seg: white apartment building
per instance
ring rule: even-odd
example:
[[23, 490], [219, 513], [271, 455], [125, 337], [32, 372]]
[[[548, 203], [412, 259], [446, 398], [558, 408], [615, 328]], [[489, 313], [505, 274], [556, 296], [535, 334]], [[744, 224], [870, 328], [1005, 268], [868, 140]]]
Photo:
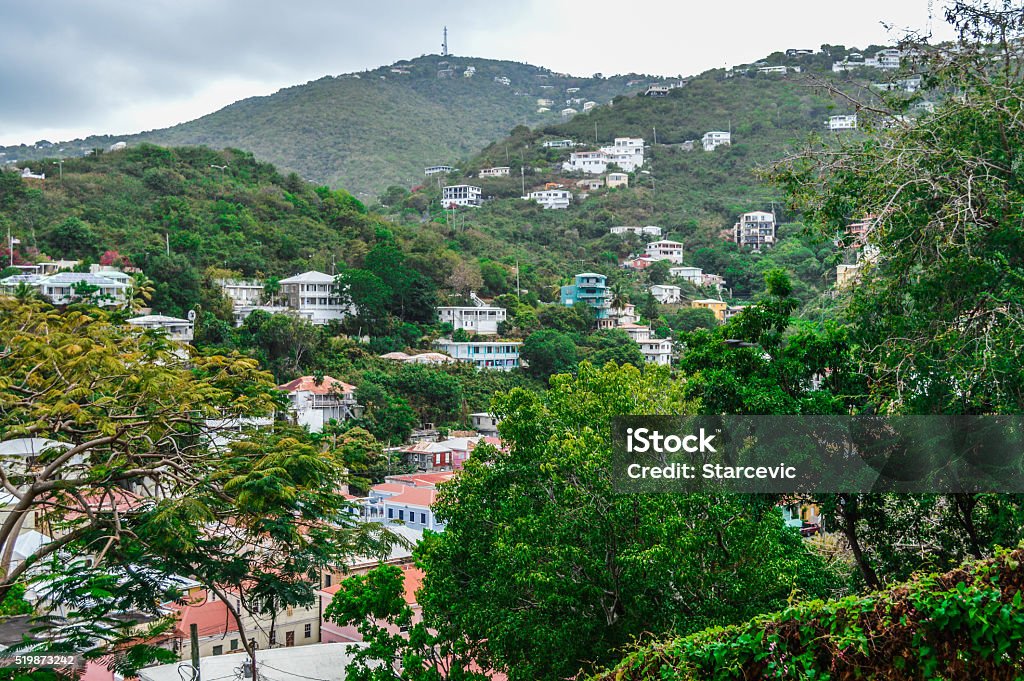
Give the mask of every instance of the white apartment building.
[[734, 226], [733, 241], [742, 247], [749, 247], [756, 250], [764, 246], [770, 246], [774, 244], [776, 236], [776, 225], [773, 213], [761, 211], [756, 211], [742, 214], [739, 220]]
[[438, 308], [439, 322], [451, 324], [454, 330], [462, 329], [472, 334], [489, 335], [497, 334], [499, 324], [506, 320], [506, 312], [504, 308], [485, 306], [444, 306]]
[[645, 249], [645, 253], [650, 259], [657, 260], [667, 260], [676, 264], [682, 264], [683, 256], [683, 244], [679, 242], [668, 240], [660, 240], [654, 242], [648, 243]]
[[858, 125], [857, 116], [855, 113], [850, 115], [840, 115], [830, 116], [827, 122], [828, 129], [833, 131], [844, 130], [857, 129]]
[[680, 287], [672, 285], [652, 285], [649, 290], [653, 297], [661, 304], [672, 304], [681, 302], [682, 298], [682, 293]]
[[670, 338], [660, 339], [652, 338], [650, 327], [636, 324], [628, 324], [621, 327], [639, 347], [646, 363], [666, 366], [671, 364], [673, 344]]
[[445, 207], [464, 206], [477, 207], [481, 205], [482, 199], [482, 188], [470, 185], [453, 185], [443, 187], [442, 194], [442, 202]]
[[194, 321], [190, 319], [183, 319], [160, 315], [143, 315], [126, 320], [128, 324], [146, 329], [161, 329], [165, 330], [169, 339], [182, 342], [191, 342], [194, 337]]
[[434, 342], [435, 347], [442, 352], [446, 353], [456, 360], [473, 363], [478, 369], [487, 369], [509, 371], [519, 367], [519, 349], [522, 343], [514, 341], [484, 341], [456, 342], [449, 339], [441, 338]]
[[317, 271], [310, 271], [295, 276], [280, 280], [281, 296], [289, 308], [314, 324], [323, 325], [332, 320], [341, 320], [352, 311], [340, 298], [333, 276]]
[[570, 191], [562, 189], [550, 189], [530, 192], [527, 198], [534, 201], [539, 204], [545, 209], [567, 209], [572, 202], [573, 198]]
[[450, 173], [453, 169], [450, 165], [436, 165], [435, 166], [427, 167], [424, 172], [425, 176], [431, 176], [437, 174], [445, 174]]
[[613, 145], [601, 147], [601, 151], [605, 153], [608, 158], [608, 162], [617, 164], [621, 169], [627, 172], [633, 172], [638, 168], [643, 166], [644, 160], [644, 150], [645, 144], [643, 138], [624, 138], [615, 138]]
[[489, 177], [510, 176], [510, 167], [493, 167], [479, 170], [479, 177]]
[[731, 132], [715, 131], [710, 131], [703, 134], [701, 142], [705, 151], [713, 151], [721, 146], [731, 145]]

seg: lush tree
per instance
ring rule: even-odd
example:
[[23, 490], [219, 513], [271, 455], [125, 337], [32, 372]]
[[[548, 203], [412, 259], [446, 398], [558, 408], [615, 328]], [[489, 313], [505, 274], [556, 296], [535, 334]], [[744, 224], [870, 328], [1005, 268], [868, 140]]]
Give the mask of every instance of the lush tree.
[[51, 244], [57, 253], [66, 258], [79, 258], [94, 255], [97, 249], [97, 241], [96, 233], [89, 224], [77, 217], [68, 217], [53, 229], [50, 239]]
[[544, 379], [554, 374], [567, 372], [573, 370], [578, 362], [576, 346], [571, 337], [564, 333], [550, 329], [535, 332], [525, 339], [521, 348], [521, 357], [528, 365], [525, 370], [533, 377]]
[[783, 522], [769, 499], [711, 494], [671, 495], [616, 495], [607, 474], [611, 449], [609, 419], [618, 414], [686, 413], [692, 409], [666, 371], [609, 365], [599, 370], [583, 362], [577, 376], [558, 375], [544, 394], [515, 389], [497, 399], [493, 411], [503, 418], [501, 432], [508, 451], [477, 447], [463, 472], [442, 488], [435, 510], [447, 524], [445, 532], [426, 542], [420, 559], [427, 575], [418, 599], [427, 625], [472, 649], [482, 668], [501, 669], [512, 679], [567, 678], [607, 661], [634, 637], [651, 630], [684, 634], [782, 607], [798, 592], [809, 597], [825, 595], [831, 583], [829, 570]]
[[583, 357], [596, 366], [602, 366], [610, 361], [621, 365], [630, 364], [638, 368], [644, 366], [644, 358], [637, 343], [624, 331], [620, 329], [608, 329], [598, 331], [586, 338], [585, 343], [589, 351]]

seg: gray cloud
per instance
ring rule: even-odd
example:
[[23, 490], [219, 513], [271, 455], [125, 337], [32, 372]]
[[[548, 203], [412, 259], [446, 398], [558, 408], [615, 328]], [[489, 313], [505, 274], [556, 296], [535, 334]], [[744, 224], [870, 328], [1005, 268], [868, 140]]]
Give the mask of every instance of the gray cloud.
[[[152, 117], [162, 108], [182, 107], [221, 81], [249, 81], [254, 95], [331, 74], [365, 69], [439, 50], [441, 26], [448, 23], [455, 54], [515, 59], [581, 74], [600, 72], [692, 73], [716, 65], [735, 53], [734, 62], [767, 53], [794, 40], [813, 47], [823, 42], [856, 42], [867, 26], [877, 27], [878, 19], [923, 21], [925, 0], [913, 0], [914, 11], [887, 16], [889, 2], [863, 0], [855, 19], [838, 22], [820, 12], [820, 2], [765, 3], [761, 0], [732, 0], [719, 28], [701, 29], [709, 14], [685, 2], [583, 3], [559, 0], [493, 3], [465, 0], [346, 2], [335, 0], [143, 0], [49, 0], [45, 2], [16, 2], [0, 4], [0, 141], [17, 132], [22, 142], [44, 130], [87, 130], [98, 133], [132, 132], [169, 123]], [[759, 30], [755, 48], [746, 37]], [[764, 7], [776, 6], [765, 24]], [[139, 118], [126, 121], [127, 111], [137, 111]], [[183, 113], [193, 117], [209, 111]]]

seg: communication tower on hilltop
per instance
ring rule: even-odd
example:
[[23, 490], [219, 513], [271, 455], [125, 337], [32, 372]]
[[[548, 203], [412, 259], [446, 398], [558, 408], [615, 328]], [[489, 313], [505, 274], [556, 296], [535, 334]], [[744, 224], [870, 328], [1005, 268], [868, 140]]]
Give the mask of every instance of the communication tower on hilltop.
[[446, 25], [443, 30], [443, 41], [441, 46], [442, 50], [441, 52], [441, 56], [446, 57], [448, 56], [447, 29]]

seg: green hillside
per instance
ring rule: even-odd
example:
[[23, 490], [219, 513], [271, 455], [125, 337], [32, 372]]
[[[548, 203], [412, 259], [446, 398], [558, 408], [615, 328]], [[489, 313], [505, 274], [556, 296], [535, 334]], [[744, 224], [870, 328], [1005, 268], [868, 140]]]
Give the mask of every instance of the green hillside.
[[[256, 157], [315, 182], [348, 189], [354, 194], [378, 192], [391, 184], [411, 186], [422, 180], [424, 167], [439, 164], [454, 165], [519, 124], [535, 125], [557, 120], [569, 97], [605, 103], [628, 90], [629, 75], [609, 78], [577, 78], [521, 63], [432, 55], [360, 73], [331, 76], [278, 91], [273, 95], [242, 100], [201, 118], [166, 129], [125, 136], [103, 135], [72, 142], [1, 148], [7, 158], [22, 161], [53, 155], [60, 148], [62, 155], [78, 155], [122, 141], [132, 144], [144, 141], [164, 145], [205, 145], [215, 149], [233, 147], [252, 152]], [[536, 114], [538, 97], [554, 100], [550, 113]], [[450, 64], [451, 77], [440, 78], [438, 74], [444, 60]], [[473, 77], [465, 77], [467, 66], [476, 69]], [[507, 77], [509, 85], [493, 80]], [[567, 88], [579, 88], [579, 92], [567, 93]]]

